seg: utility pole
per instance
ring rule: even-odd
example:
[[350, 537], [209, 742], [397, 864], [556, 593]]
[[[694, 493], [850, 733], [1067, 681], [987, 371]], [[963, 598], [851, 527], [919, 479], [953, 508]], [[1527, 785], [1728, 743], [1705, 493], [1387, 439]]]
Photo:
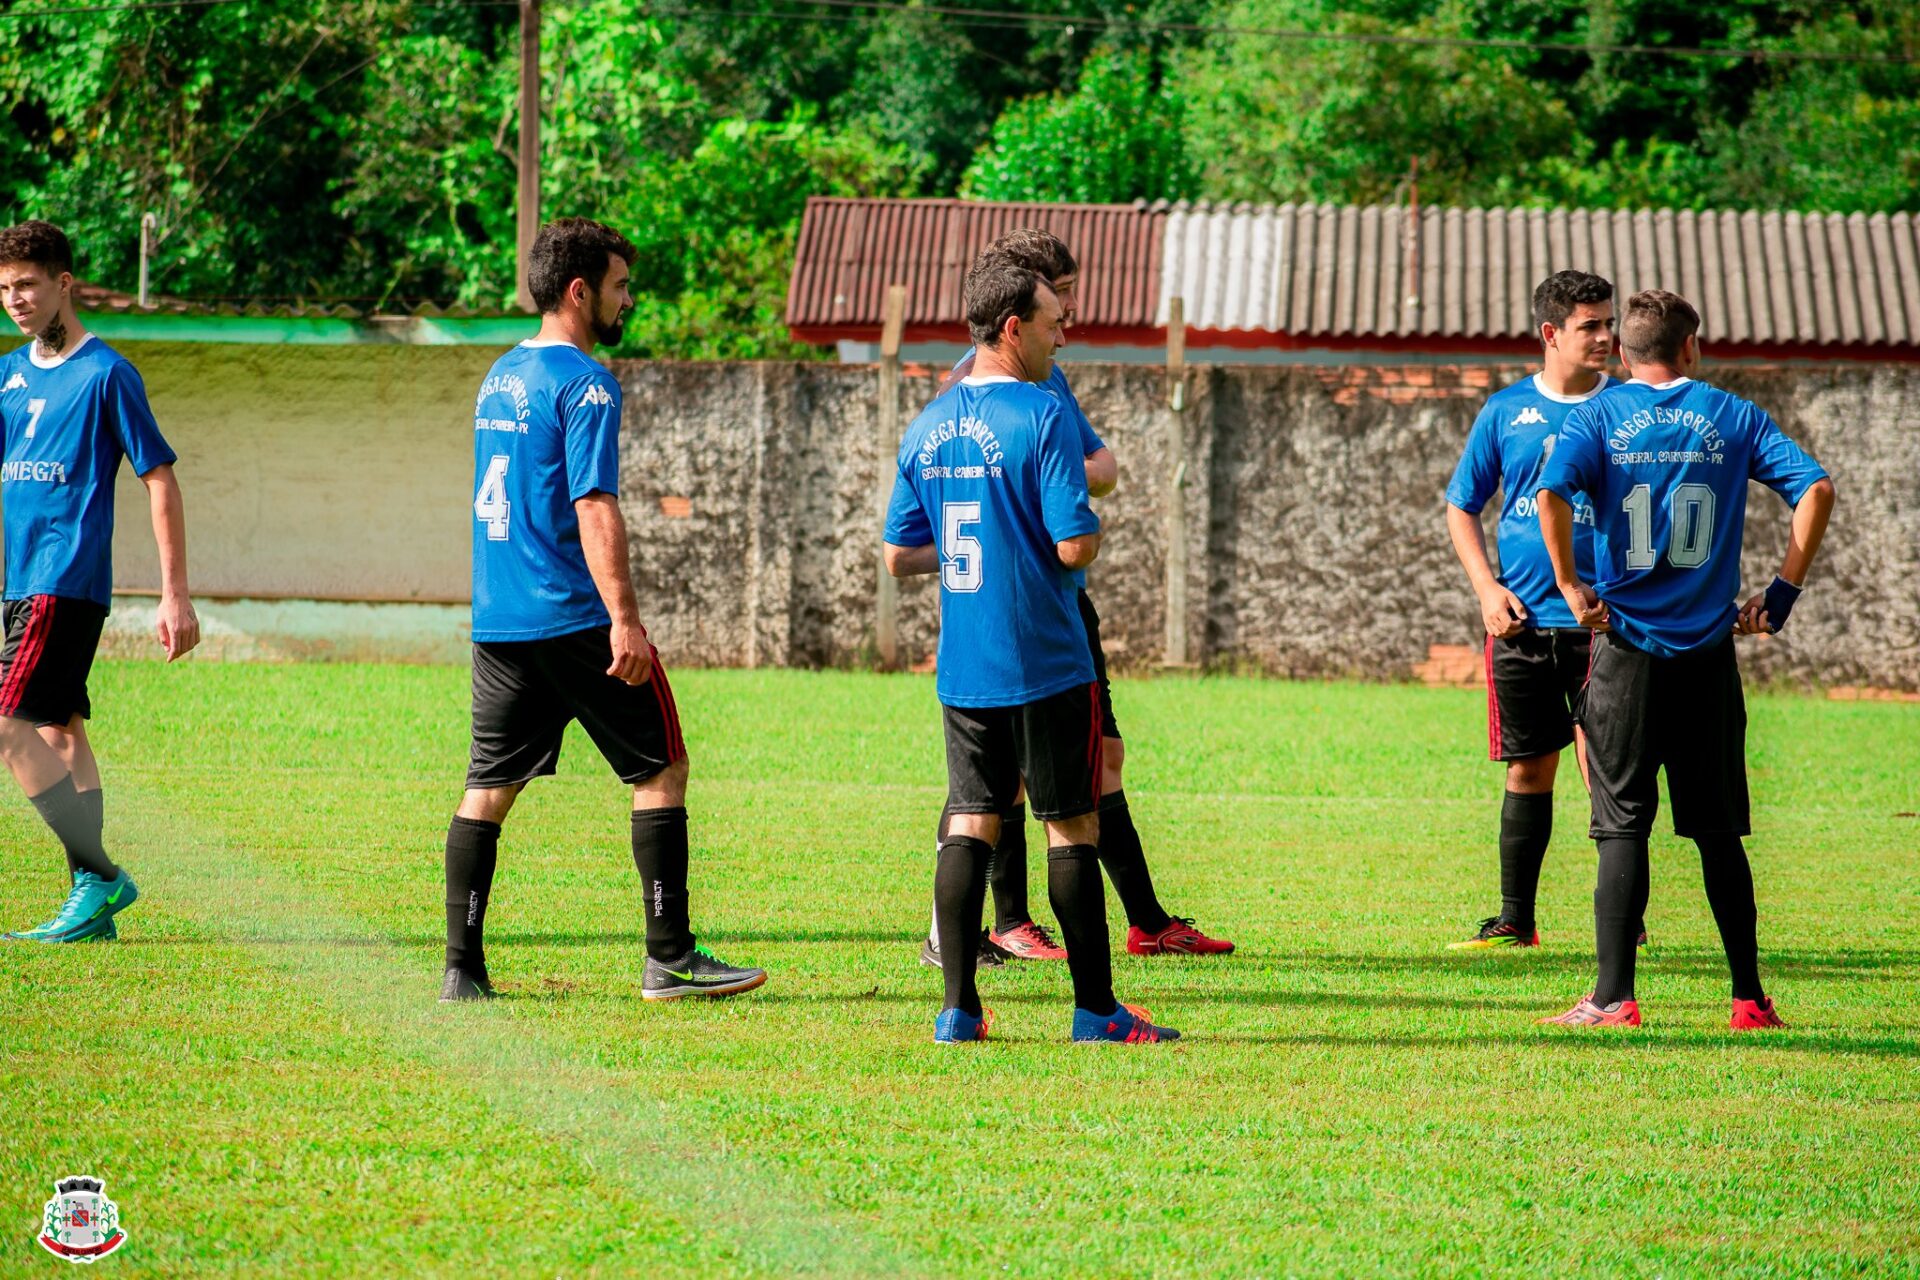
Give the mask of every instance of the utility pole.
[[1180, 668], [1190, 663], [1187, 615], [1186, 442], [1184, 415], [1186, 407], [1186, 328], [1183, 296], [1170, 299], [1166, 359], [1166, 387], [1169, 412], [1165, 467], [1167, 479], [1165, 518], [1165, 607], [1164, 664]]
[[[907, 286], [894, 284], [887, 288], [877, 385], [877, 464], [876, 507], [879, 526], [884, 531], [895, 475], [891, 462], [900, 446], [900, 353], [907, 296]], [[877, 584], [875, 614], [875, 646], [880, 668], [891, 671], [898, 668], [898, 584], [886, 568], [882, 547], [877, 563]]]
[[520, 0], [520, 82], [518, 143], [517, 258], [518, 302], [521, 309], [530, 313], [536, 310], [528, 285], [528, 268], [532, 246], [540, 221], [539, 123], [540, 115], [540, 0]]

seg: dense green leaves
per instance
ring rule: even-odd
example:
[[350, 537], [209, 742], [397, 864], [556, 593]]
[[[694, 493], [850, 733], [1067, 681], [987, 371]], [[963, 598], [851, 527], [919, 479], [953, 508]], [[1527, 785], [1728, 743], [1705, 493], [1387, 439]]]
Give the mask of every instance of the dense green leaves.
[[[1038, 0], [1003, 0], [1004, 17], [729, 0], [671, 13], [631, 0], [546, 0], [543, 46], [543, 213], [586, 213], [620, 224], [642, 247], [628, 351], [702, 358], [793, 354], [779, 319], [799, 213], [808, 194], [964, 195], [996, 199], [1397, 200], [1416, 161], [1424, 200], [1477, 204], [1920, 210], [1920, 6], [1895, 0], [1076, 0], [1069, 14]], [[518, 31], [514, 7], [419, 0], [235, 0], [199, 8], [70, 11], [70, 0], [0, 0], [0, 218], [53, 217], [75, 234], [87, 278], [130, 288], [143, 212], [160, 220], [155, 288], [186, 297], [342, 298], [391, 308], [428, 300], [500, 307], [512, 296]], [[1733, 57], [1588, 50], [1599, 45], [1750, 51]], [[1828, 60], [1756, 58], [1751, 50], [1829, 54]]]

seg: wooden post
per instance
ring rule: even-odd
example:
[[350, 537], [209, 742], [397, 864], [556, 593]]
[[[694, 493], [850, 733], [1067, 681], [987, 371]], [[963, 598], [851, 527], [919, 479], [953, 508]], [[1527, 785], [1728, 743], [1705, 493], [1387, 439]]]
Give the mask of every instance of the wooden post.
[[[892, 463], [900, 446], [900, 351], [907, 291], [904, 285], [894, 284], [887, 291], [878, 378], [876, 515], [882, 535], [892, 493], [895, 470]], [[877, 658], [882, 669], [897, 669], [899, 662], [897, 627], [898, 609], [898, 583], [886, 569], [883, 552], [876, 561], [877, 582], [874, 632]]]
[[518, 303], [521, 309], [530, 313], [536, 310], [528, 284], [528, 264], [540, 217], [539, 129], [540, 101], [540, 0], [519, 0], [520, 16], [519, 126], [518, 137], [517, 256]]
[[1189, 662], [1187, 623], [1187, 567], [1185, 483], [1187, 470], [1184, 413], [1186, 405], [1186, 383], [1184, 298], [1176, 296], [1170, 300], [1167, 345], [1167, 393], [1170, 412], [1168, 423], [1166, 473], [1169, 477], [1165, 513], [1165, 664], [1171, 666], [1186, 666]]

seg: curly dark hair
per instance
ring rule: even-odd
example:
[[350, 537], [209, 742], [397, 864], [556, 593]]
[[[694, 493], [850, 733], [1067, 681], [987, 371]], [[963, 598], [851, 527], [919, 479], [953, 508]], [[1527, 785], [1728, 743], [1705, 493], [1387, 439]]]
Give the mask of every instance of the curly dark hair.
[[1536, 287], [1532, 299], [1532, 316], [1536, 332], [1544, 324], [1562, 326], [1576, 307], [1610, 301], [1614, 295], [1613, 285], [1602, 277], [1582, 271], [1564, 270], [1548, 276]]
[[530, 252], [528, 266], [528, 289], [539, 312], [546, 315], [556, 311], [572, 280], [583, 279], [591, 293], [597, 291], [607, 275], [610, 255], [618, 256], [631, 266], [638, 255], [635, 245], [620, 233], [600, 223], [585, 218], [570, 217], [553, 220], [538, 231]]
[[29, 263], [44, 268], [52, 277], [73, 271], [73, 251], [68, 237], [55, 225], [41, 220], [31, 220], [0, 230], [0, 264]]

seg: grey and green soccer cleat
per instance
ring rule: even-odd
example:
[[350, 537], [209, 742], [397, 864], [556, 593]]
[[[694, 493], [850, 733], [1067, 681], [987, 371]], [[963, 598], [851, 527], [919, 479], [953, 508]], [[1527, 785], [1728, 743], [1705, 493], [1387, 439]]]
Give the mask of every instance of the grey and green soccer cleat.
[[719, 960], [703, 947], [696, 947], [672, 963], [663, 963], [649, 956], [644, 967], [642, 996], [648, 1000], [668, 1000], [691, 996], [723, 997], [751, 990], [763, 984], [767, 978], [766, 972], [758, 968], [729, 965]]
[[1529, 928], [1524, 931], [1517, 925], [1495, 916], [1482, 921], [1475, 935], [1469, 938], [1447, 944], [1448, 950], [1476, 950], [1500, 948], [1528, 948], [1540, 946], [1538, 929]]
[[54, 918], [32, 929], [6, 934], [11, 939], [56, 943], [84, 941], [117, 937], [117, 931], [112, 930], [112, 917], [138, 899], [138, 888], [124, 870], [109, 882], [84, 869], [76, 873], [68, 898]]

